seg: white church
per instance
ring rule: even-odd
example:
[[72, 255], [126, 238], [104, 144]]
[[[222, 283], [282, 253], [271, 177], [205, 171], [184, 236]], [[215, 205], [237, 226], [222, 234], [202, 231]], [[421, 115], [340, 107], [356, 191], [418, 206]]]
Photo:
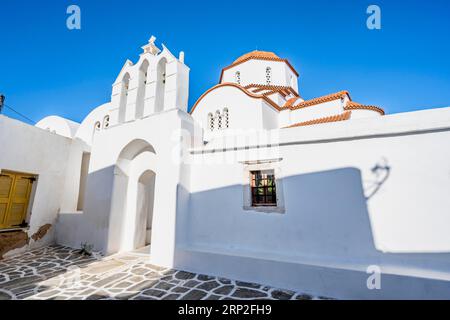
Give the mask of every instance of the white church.
[[[10, 249], [5, 257], [54, 243], [76, 248], [86, 243], [106, 255], [137, 250], [146, 253], [150, 262], [157, 265], [340, 298], [363, 298], [450, 299], [450, 108], [386, 115], [382, 108], [353, 101], [349, 92], [344, 91], [304, 100], [298, 71], [289, 61], [271, 52], [255, 51], [243, 55], [222, 70], [218, 84], [206, 91], [188, 111], [189, 68], [184, 62], [184, 52], [174, 55], [163, 45], [159, 48], [152, 37], [136, 62], [126, 61], [112, 86], [111, 101], [93, 109], [81, 124], [56, 116], [46, 117], [34, 126], [0, 115], [0, 232], [17, 230], [25, 233], [29, 240]], [[381, 271], [382, 288], [368, 288], [367, 280], [373, 270]]]

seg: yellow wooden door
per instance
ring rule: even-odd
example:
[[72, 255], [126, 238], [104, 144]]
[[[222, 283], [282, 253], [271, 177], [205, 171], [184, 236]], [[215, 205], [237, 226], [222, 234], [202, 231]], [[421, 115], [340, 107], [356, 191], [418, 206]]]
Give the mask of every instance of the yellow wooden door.
[[30, 175], [6, 172], [2, 172], [0, 179], [0, 228], [10, 228], [22, 225], [25, 220], [33, 183], [34, 177]]
[[4, 223], [6, 219], [8, 209], [13, 187], [14, 181], [14, 175], [6, 173], [2, 173], [0, 176], [0, 228], [4, 228]]

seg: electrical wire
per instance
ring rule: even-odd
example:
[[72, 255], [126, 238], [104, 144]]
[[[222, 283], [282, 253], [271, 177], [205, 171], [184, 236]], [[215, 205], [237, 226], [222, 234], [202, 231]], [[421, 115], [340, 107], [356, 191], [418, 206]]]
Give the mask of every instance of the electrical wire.
[[21, 117], [25, 119], [33, 124], [37, 123], [33, 120], [21, 113], [17, 111], [13, 108], [10, 106], [6, 104], [4, 104], [4, 108], [5, 107]]

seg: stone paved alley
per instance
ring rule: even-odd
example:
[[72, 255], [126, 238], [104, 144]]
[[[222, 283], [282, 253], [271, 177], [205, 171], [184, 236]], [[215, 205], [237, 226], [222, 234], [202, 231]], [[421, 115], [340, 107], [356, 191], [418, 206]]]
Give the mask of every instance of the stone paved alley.
[[78, 250], [57, 246], [50, 246], [45, 248], [31, 251], [15, 257], [0, 261], [0, 300], [9, 299], [16, 299], [91, 300], [95, 299], [102, 300], [128, 299], [135, 300], [205, 300], [240, 299], [271, 299], [294, 300], [308, 300], [321, 298], [287, 290], [281, 290], [261, 285], [202, 275], [162, 268], [147, 263], [148, 257], [142, 254], [134, 253], [121, 254], [106, 258], [87, 257], [79, 254]]

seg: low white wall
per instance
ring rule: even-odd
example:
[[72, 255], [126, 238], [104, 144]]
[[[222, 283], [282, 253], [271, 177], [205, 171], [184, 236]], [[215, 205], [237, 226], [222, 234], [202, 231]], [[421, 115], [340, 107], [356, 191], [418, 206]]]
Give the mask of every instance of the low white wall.
[[[261, 149], [255, 148], [254, 159], [250, 150], [246, 158], [233, 156], [246, 148], [245, 143], [236, 145], [224, 152], [216, 139], [213, 147], [208, 146], [193, 150], [190, 183], [190, 211], [179, 220], [180, 239], [186, 240], [178, 246], [177, 267], [212, 274], [226, 273], [233, 277], [284, 286], [293, 278], [291, 289], [312, 290], [319, 294], [353, 298], [362, 297], [443, 297], [442, 285], [450, 287], [450, 234], [447, 229], [450, 222], [450, 108], [446, 108], [377, 118], [361, 119], [304, 128], [284, 129], [279, 132], [279, 146], [269, 150], [270, 157], [261, 157]], [[243, 210], [243, 160], [264, 160], [282, 158], [279, 164], [284, 192], [285, 214], [252, 212]], [[352, 291], [355, 286], [365, 286], [367, 266], [378, 265], [389, 281], [383, 291], [373, 294], [368, 289]], [[300, 272], [306, 267], [316, 269], [316, 275], [321, 272], [318, 267], [325, 268], [330, 277], [334, 272], [339, 286], [318, 285], [311, 288]], [[218, 159], [223, 157], [236, 160], [221, 165]], [[237, 259], [251, 259], [241, 263], [229, 263]], [[364, 280], [363, 284], [356, 284], [351, 278]], [[266, 272], [269, 265], [273, 270], [279, 267], [279, 271]], [[360, 275], [345, 276], [352, 270]], [[408, 287], [418, 289], [410, 294]], [[197, 162], [201, 157], [209, 163]], [[287, 268], [286, 263], [298, 266]], [[246, 269], [251, 266], [253, 274]]]
[[[71, 143], [71, 139], [63, 137], [45, 130], [31, 126], [19, 121], [0, 115], [0, 148], [1, 152], [0, 161], [0, 170], [7, 170], [38, 175], [38, 178], [33, 203], [30, 204], [31, 208], [30, 227], [27, 234], [31, 236], [37, 232], [39, 228], [47, 224], [55, 225], [55, 221], [60, 208], [60, 200], [63, 188], [64, 178], [67, 160]], [[30, 240], [30, 246], [33, 247], [53, 241], [51, 233], [37, 244]], [[28, 248], [23, 248], [22, 251]]]

